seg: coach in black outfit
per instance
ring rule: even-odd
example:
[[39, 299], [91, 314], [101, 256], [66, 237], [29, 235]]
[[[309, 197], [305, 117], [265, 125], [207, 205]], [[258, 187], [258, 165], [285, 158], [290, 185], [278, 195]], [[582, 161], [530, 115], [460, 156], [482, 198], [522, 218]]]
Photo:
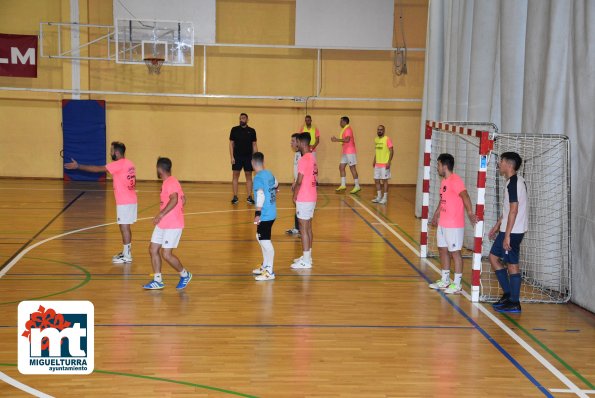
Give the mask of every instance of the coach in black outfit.
[[230, 150], [231, 163], [233, 172], [232, 186], [234, 195], [231, 204], [238, 204], [238, 182], [241, 170], [243, 169], [245, 173], [247, 193], [248, 197], [247, 202], [253, 205], [255, 203], [252, 197], [252, 174], [253, 170], [251, 162], [253, 152], [258, 152], [256, 131], [252, 128], [248, 126], [248, 115], [245, 113], [240, 113], [240, 124], [232, 128], [230, 134], [230, 142], [229, 146]]

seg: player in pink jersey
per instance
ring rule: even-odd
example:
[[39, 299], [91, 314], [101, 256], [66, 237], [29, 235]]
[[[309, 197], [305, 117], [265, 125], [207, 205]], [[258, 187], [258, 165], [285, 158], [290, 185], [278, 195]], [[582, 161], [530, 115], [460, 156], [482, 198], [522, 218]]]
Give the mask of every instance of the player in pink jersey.
[[184, 289], [192, 278], [192, 274], [185, 269], [177, 256], [173, 254], [173, 249], [177, 248], [184, 228], [184, 219], [183, 208], [186, 202], [184, 193], [178, 180], [171, 175], [172, 161], [168, 158], [159, 157], [157, 163], [157, 175], [163, 182], [160, 197], [160, 211], [154, 219], [155, 228], [151, 238], [149, 249], [154, 273], [153, 280], [143, 286], [144, 289], [151, 290], [163, 289], [164, 285], [161, 272], [162, 261], [161, 257], [180, 274], [180, 280], [176, 287], [179, 290]]
[[342, 142], [342, 156], [339, 167], [341, 179], [341, 184], [335, 191], [340, 192], [346, 190], [346, 165], [349, 165], [351, 173], [354, 179], [354, 188], [349, 192], [353, 194], [358, 193], [361, 189], [359, 183], [358, 173], [356, 168], [357, 162], [356, 148], [354, 135], [351, 126], [349, 125], [350, 121], [346, 115], [340, 118], [340, 125], [342, 129], [340, 139], [334, 136], [330, 138], [332, 142]]
[[303, 251], [303, 255], [299, 258], [294, 260], [294, 262], [291, 266], [292, 269], [304, 269], [312, 267], [312, 246], [313, 242], [312, 221], [317, 199], [317, 179], [318, 169], [316, 160], [312, 154], [310, 148], [311, 137], [309, 133], [301, 133], [298, 137], [298, 145], [302, 156], [298, 163], [298, 174], [294, 189], [293, 201], [296, 205], [296, 212], [299, 222]]
[[[465, 209], [471, 223], [475, 225], [477, 218], [473, 210], [472, 204], [462, 179], [453, 172], [454, 166], [454, 156], [444, 153], [437, 158], [437, 171], [442, 178], [440, 190], [440, 201], [432, 219], [432, 225], [437, 226], [437, 241], [442, 267], [442, 278], [429, 286], [430, 288], [443, 290], [448, 294], [459, 294], [462, 289], [461, 285], [463, 269], [463, 263], [461, 251], [463, 245], [465, 222]], [[450, 259], [451, 255], [455, 264], [454, 282], [450, 283]]]
[[114, 192], [117, 208], [117, 222], [121, 232], [123, 244], [123, 251], [112, 258], [113, 263], [124, 264], [132, 262], [131, 247], [131, 241], [132, 237], [131, 228], [131, 224], [135, 223], [137, 219], [137, 196], [135, 188], [136, 184], [136, 174], [135, 165], [130, 160], [125, 158], [126, 147], [122, 142], [112, 142], [110, 151], [112, 162], [106, 165], [101, 166], [87, 165], [79, 164], [75, 159], [63, 166], [67, 169], [78, 169], [89, 172], [96, 173], [101, 173], [108, 172], [112, 175]]

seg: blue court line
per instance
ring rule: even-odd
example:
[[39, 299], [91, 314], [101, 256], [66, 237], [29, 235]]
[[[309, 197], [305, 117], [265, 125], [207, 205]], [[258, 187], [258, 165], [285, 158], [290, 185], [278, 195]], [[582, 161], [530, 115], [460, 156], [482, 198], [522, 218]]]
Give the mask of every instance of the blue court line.
[[[373, 274], [301, 274], [297, 273], [287, 273], [289, 274], [276, 273], [277, 276], [286, 276], [303, 277], [307, 276], [326, 277], [367, 277], [390, 278], [418, 278], [418, 275], [401, 275], [395, 274], [391, 275]], [[41, 273], [10, 273], [9, 276], [84, 276], [84, 274], [78, 273], [47, 273], [49, 274]], [[236, 274], [193, 274], [193, 277], [227, 277], [231, 276], [235, 277], [248, 276], [252, 277], [252, 273], [238, 273]], [[123, 277], [132, 276], [148, 276], [149, 272], [144, 273], [124, 274], [96, 273], [91, 273], [92, 276], [112, 276], [116, 277], [119, 276]], [[163, 274], [163, 276], [180, 276], [177, 274]]]
[[[185, 327], [208, 328], [320, 328], [353, 329], [443, 329], [466, 330], [473, 330], [472, 326], [456, 326], [434, 325], [352, 325], [330, 324], [242, 324], [95, 324], [94, 327]], [[13, 325], [0, 325], [0, 328], [17, 328]]]
[[[543, 386], [510, 354], [486, 331], [476, 322], [462, 309], [441, 291], [437, 292], [477, 330], [503, 355], [533, 384], [546, 396], [549, 397], [554, 398], [552, 394]], [[369, 222], [352, 206], [344, 200], [342, 201], [361, 219], [379, 236], [386, 242], [388, 246], [425, 280], [429, 283], [433, 281], [419, 269], [400, 251], [376, 228]]]

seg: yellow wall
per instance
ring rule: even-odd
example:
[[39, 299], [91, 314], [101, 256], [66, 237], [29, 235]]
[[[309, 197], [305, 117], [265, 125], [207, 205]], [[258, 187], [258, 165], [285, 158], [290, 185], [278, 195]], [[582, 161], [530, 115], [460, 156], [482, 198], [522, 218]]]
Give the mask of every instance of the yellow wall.
[[[288, 147], [289, 135], [301, 125], [306, 105], [290, 101], [210, 99], [109, 95], [92, 94], [81, 98], [105, 99], [107, 103], [107, 140], [123, 140], [128, 148], [128, 155], [137, 165], [139, 179], [155, 179], [154, 162], [158, 155], [172, 157], [176, 176], [184, 180], [207, 181], [226, 181], [230, 179], [228, 148], [229, 129], [236, 124], [240, 111], [250, 114], [250, 123], [258, 132], [259, 147], [265, 154], [267, 165], [283, 183], [291, 179], [292, 155]], [[321, 183], [338, 182], [339, 145], [330, 142], [330, 136], [339, 133], [339, 116], [348, 115], [355, 130], [361, 182], [372, 183], [373, 139], [377, 124], [384, 124], [397, 147], [392, 183], [413, 184], [416, 180], [421, 103], [352, 102], [310, 101], [307, 108], [323, 135], [318, 157]], [[62, 177], [61, 160], [57, 155], [62, 145], [60, 100], [71, 96], [67, 94], [0, 92], [0, 176]], [[316, 52], [311, 50], [223, 48], [208, 48], [207, 87], [210, 94], [240, 94], [306, 96], [315, 94], [315, 70]], [[399, 97], [422, 98], [424, 53], [410, 53], [407, 76], [396, 77], [392, 70], [392, 54], [380, 52], [326, 51], [322, 52], [322, 96], [355, 97]], [[293, 44], [295, 1], [273, 0], [217, 0], [217, 41], [227, 43]], [[122, 65], [104, 61], [82, 62], [82, 89], [105, 91], [188, 93], [202, 93], [202, 47], [195, 47], [195, 68], [164, 67], [160, 76], [149, 76], [144, 66]], [[68, 0], [33, 1], [5, 0], [0, 20], [3, 32], [37, 34], [40, 21], [69, 21]], [[0, 78], [0, 87], [71, 88], [70, 61], [39, 58], [38, 79]], [[408, 0], [404, 5], [406, 34], [409, 47], [425, 47], [427, 0]], [[112, 2], [103, 0], [80, 0], [81, 22], [112, 24]], [[98, 31], [83, 31], [83, 37], [96, 38]], [[56, 45], [56, 37], [48, 33], [49, 44]], [[104, 50], [97, 45], [89, 51], [94, 54]], [[63, 44], [68, 45], [68, 37], [63, 37]]]

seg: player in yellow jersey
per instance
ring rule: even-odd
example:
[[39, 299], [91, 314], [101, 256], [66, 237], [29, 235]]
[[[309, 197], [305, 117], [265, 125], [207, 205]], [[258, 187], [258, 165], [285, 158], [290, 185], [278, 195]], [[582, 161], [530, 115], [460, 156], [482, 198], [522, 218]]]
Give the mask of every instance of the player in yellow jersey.
[[382, 204], [386, 204], [388, 196], [388, 181], [391, 177], [391, 172], [390, 168], [394, 153], [393, 143], [390, 138], [385, 135], [385, 128], [383, 125], [379, 125], [377, 129], [377, 137], [375, 137], [375, 155], [373, 164], [374, 170], [374, 176], [377, 193], [377, 195], [371, 202]]

